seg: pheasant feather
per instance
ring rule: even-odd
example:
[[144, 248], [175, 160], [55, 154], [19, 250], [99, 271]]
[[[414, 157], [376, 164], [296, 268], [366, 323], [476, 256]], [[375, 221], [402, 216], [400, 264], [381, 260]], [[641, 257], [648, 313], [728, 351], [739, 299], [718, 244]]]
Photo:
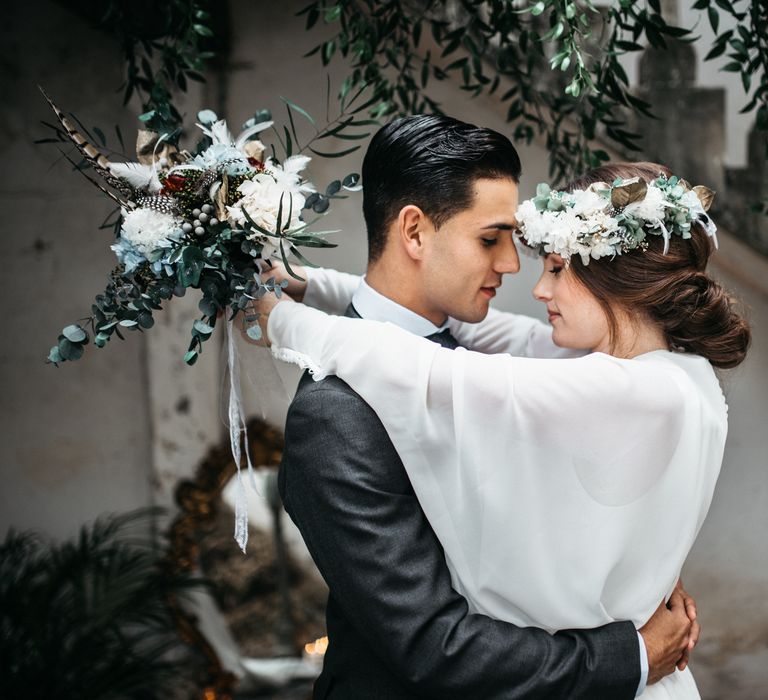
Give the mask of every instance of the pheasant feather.
[[131, 188], [110, 172], [110, 161], [77, 130], [73, 124], [54, 103], [41, 86], [37, 86], [53, 110], [66, 133], [86, 160], [105, 181], [111, 187], [126, 195], [131, 195]]

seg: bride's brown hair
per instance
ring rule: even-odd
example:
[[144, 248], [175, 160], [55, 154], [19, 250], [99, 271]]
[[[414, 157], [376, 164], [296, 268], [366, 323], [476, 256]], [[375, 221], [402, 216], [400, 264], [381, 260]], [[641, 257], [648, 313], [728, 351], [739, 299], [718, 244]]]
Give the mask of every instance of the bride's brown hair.
[[[585, 266], [577, 255], [571, 258], [570, 269], [578, 281], [597, 299], [607, 316], [612, 339], [616, 338], [617, 322], [611, 305], [616, 303], [631, 314], [641, 313], [660, 326], [671, 349], [703, 355], [714, 367], [731, 368], [743, 362], [751, 340], [751, 333], [748, 323], [734, 308], [734, 301], [721, 286], [704, 271], [714, 248], [713, 242], [699, 224], [693, 224], [690, 240], [672, 235], [668, 252], [663, 254], [663, 236], [647, 236], [647, 250], [638, 249], [611, 259], [593, 260]], [[616, 178], [625, 179], [639, 177], [650, 183], [661, 175], [671, 176], [669, 169], [656, 163], [640, 162], [636, 163], [613, 163], [592, 170], [573, 181], [564, 189], [569, 191], [586, 188], [596, 182], [612, 183]]]

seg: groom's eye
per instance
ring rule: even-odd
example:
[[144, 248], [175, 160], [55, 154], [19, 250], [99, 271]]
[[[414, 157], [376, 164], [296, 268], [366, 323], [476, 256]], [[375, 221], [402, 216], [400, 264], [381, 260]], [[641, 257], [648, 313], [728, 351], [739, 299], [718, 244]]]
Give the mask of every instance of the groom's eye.
[[490, 247], [497, 244], [498, 240], [497, 238], [482, 238], [481, 241], [483, 246], [486, 247]]

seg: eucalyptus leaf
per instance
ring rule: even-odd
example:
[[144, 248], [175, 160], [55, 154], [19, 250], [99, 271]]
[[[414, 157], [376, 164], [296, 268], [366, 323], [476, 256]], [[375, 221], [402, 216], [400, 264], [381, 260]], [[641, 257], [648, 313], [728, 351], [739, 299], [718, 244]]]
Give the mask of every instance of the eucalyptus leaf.
[[56, 364], [60, 363], [64, 361], [64, 359], [61, 354], [58, 345], [52, 347], [49, 352], [47, 359], [50, 363]]
[[204, 336], [208, 336], [214, 331], [213, 327], [201, 320], [196, 320], [193, 325], [194, 331]]
[[87, 341], [88, 335], [84, 329], [78, 325], [69, 325], [63, 329], [62, 333], [71, 343], [83, 343]]
[[248, 327], [246, 331], [248, 337], [255, 341], [261, 340], [263, 335], [261, 328], [257, 323]]
[[154, 319], [152, 315], [149, 311], [143, 311], [137, 316], [137, 321], [140, 327], [144, 329], [148, 329], [154, 326]]
[[325, 212], [329, 209], [330, 205], [329, 200], [325, 197], [321, 197], [316, 200], [312, 206], [313, 212], [320, 214]]
[[208, 298], [203, 298], [198, 302], [198, 307], [201, 312], [207, 316], [215, 316], [219, 309], [218, 305], [214, 299]]
[[84, 352], [83, 345], [78, 343], [72, 343], [64, 337], [61, 337], [58, 343], [58, 352], [63, 360], [73, 361], [81, 358]]
[[362, 185], [360, 183], [361, 178], [359, 174], [355, 173], [349, 173], [342, 181], [342, 185], [345, 190], [350, 191], [358, 191], [362, 189]]

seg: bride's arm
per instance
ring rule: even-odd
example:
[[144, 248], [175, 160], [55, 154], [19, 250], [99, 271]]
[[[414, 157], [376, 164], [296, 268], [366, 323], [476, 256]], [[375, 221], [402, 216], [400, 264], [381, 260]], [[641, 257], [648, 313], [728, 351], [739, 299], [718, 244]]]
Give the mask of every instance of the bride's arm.
[[[391, 435], [397, 435], [398, 450], [419, 450], [428, 441], [453, 461], [451, 454], [464, 449], [497, 449], [501, 456], [520, 435], [541, 449], [566, 450], [576, 460], [583, 459], [583, 487], [601, 501], [627, 498], [658, 475], [649, 474], [648, 463], [665, 464], [679, 433], [683, 399], [673, 380], [650, 363], [619, 359], [600, 353], [570, 360], [533, 359], [462, 351], [450, 351], [389, 324], [333, 317], [299, 304], [280, 304], [271, 312], [267, 331], [278, 357], [303, 364], [318, 378], [332, 374], [340, 376], [373, 407]], [[597, 466], [615, 462], [620, 454], [623, 476], [606, 485]], [[612, 493], [596, 491], [614, 488]]]
[[586, 353], [556, 346], [552, 340], [552, 327], [539, 320], [528, 316], [501, 311], [492, 308], [484, 320], [478, 323], [467, 323], [451, 319], [449, 323], [452, 333], [462, 347], [487, 354], [503, 353], [523, 357], [556, 358], [580, 357]]
[[362, 277], [328, 268], [315, 268], [296, 266], [291, 266], [294, 273], [303, 278], [303, 282], [290, 275], [281, 263], [275, 263], [271, 271], [265, 273], [264, 277], [271, 275], [279, 282], [284, 280], [289, 283], [285, 291], [295, 300], [334, 315], [343, 315], [351, 301], [353, 295], [360, 284]]
[[307, 287], [303, 301], [307, 305], [335, 315], [343, 315], [351, 301], [354, 293], [360, 284], [362, 277], [328, 268], [306, 268]]

